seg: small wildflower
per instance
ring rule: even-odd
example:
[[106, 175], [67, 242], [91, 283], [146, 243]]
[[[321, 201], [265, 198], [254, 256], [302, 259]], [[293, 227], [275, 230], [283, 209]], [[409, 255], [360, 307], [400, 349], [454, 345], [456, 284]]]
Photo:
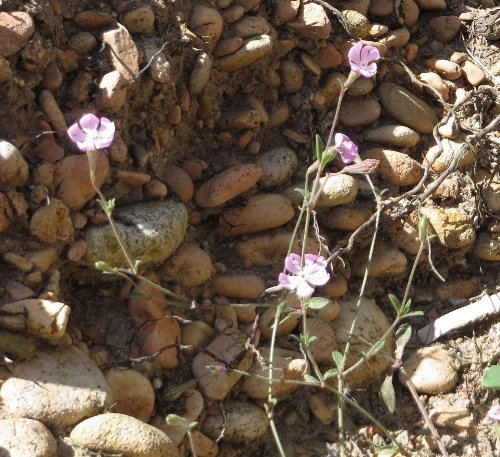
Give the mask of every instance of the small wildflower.
[[358, 157], [358, 146], [346, 135], [338, 132], [335, 136], [335, 145], [344, 163], [347, 164], [354, 162]]
[[279, 278], [279, 282], [282, 288], [294, 291], [301, 298], [310, 298], [314, 292], [315, 286], [325, 285], [331, 275], [326, 271], [327, 263], [323, 257], [312, 254], [306, 254], [304, 257], [304, 266], [301, 265], [301, 258], [299, 255], [292, 253], [285, 260], [285, 268], [293, 275], [288, 275], [284, 273], [280, 273]]
[[67, 132], [70, 139], [77, 144], [78, 148], [83, 152], [95, 151], [110, 146], [113, 140], [115, 131], [115, 124], [105, 117], [99, 118], [93, 114], [89, 113], [82, 116], [78, 122], [70, 126]]
[[489, 419], [497, 423], [500, 423], [500, 405], [495, 405], [497, 406], [493, 406], [488, 412], [487, 415]]
[[348, 53], [348, 57], [351, 69], [355, 73], [364, 77], [369, 78], [375, 75], [377, 71], [377, 66], [376, 61], [380, 58], [380, 54], [377, 48], [365, 44], [361, 41], [360, 41], [350, 49]]

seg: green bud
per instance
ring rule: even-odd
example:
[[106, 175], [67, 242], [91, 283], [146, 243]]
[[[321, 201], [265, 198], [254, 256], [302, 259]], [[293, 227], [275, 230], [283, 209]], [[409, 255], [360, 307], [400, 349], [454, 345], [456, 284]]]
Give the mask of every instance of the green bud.
[[420, 241], [424, 242], [427, 238], [427, 234], [429, 222], [429, 218], [427, 216], [423, 216], [420, 220], [418, 225], [419, 237]]
[[189, 421], [184, 418], [175, 414], [168, 414], [166, 417], [166, 421], [168, 425], [173, 426], [179, 426], [188, 427], [189, 425]]
[[94, 265], [96, 269], [106, 274], [114, 274], [118, 271], [117, 270], [116, 268], [111, 266], [105, 262], [103, 261], [96, 261]]

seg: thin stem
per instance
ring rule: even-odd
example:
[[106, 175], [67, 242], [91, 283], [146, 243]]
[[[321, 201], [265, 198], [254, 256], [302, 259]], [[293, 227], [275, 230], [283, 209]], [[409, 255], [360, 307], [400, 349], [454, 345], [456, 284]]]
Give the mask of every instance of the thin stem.
[[416, 269], [421, 256], [425, 248], [425, 240], [420, 242], [419, 250], [418, 251], [409, 276], [406, 287], [402, 302], [401, 303], [403, 307], [404, 307], [408, 298]]
[[340, 109], [346, 90], [345, 90], [343, 86], [340, 91], [336, 109], [333, 121], [331, 127], [328, 139], [326, 145], [325, 150], [326, 150], [331, 146], [334, 132], [338, 121]]
[[271, 430], [271, 432], [275, 441], [276, 446], [278, 450], [280, 457], [286, 457], [286, 454], [282, 444], [274, 421], [272, 409], [268, 414], [269, 421]]
[[192, 435], [191, 430], [188, 428], [187, 432], [193, 457], [197, 457], [195, 450], [195, 448]]

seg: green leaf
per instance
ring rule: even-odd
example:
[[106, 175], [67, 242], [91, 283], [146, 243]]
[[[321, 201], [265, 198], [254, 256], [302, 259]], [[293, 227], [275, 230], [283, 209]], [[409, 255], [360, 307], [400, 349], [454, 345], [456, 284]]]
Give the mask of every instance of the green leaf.
[[414, 312], [410, 312], [400, 317], [405, 318], [416, 317], [420, 317], [424, 315], [424, 312], [422, 311], [412, 311]]
[[396, 296], [392, 294], [388, 294], [388, 297], [392, 304], [395, 309], [397, 315], [401, 314], [400, 313], [401, 308], [401, 304], [399, 300]]
[[100, 271], [105, 274], [114, 274], [118, 271], [117, 268], [111, 266], [105, 262], [103, 261], [96, 261], [94, 265], [96, 269]]
[[427, 216], [423, 216], [420, 220], [418, 224], [419, 239], [422, 242], [426, 241], [429, 222], [429, 218]]
[[318, 310], [321, 309], [327, 305], [330, 301], [330, 300], [325, 298], [319, 297], [315, 297], [308, 299], [303, 302], [304, 306], [307, 308]]
[[410, 339], [412, 334], [412, 329], [410, 325], [406, 323], [404, 323], [397, 329], [395, 333], [396, 341], [395, 358], [399, 360], [402, 358], [404, 349], [406, 345]]
[[342, 365], [343, 357], [341, 353], [337, 351], [333, 351], [332, 354], [332, 358], [334, 363], [336, 367], [340, 370], [340, 369]]
[[403, 305], [402, 314], [402, 315], [406, 315], [409, 311], [411, 307], [411, 302], [412, 304], [411, 298], [407, 300], [407, 302]]
[[334, 368], [327, 370], [323, 375], [324, 380], [327, 380], [334, 377], [337, 377], [339, 372], [338, 369]]
[[278, 402], [277, 398], [272, 397], [268, 399], [268, 404], [272, 407], [270, 408], [274, 408], [277, 404]]
[[137, 274], [139, 270], [140, 266], [142, 262], [141, 260], [135, 260], [134, 266], [133, 269], [134, 273], [136, 273]]
[[385, 344], [385, 341], [381, 340], [379, 340], [370, 347], [366, 355], [366, 357], [372, 357], [377, 354], [380, 350], [382, 350]]
[[482, 381], [482, 384], [487, 388], [498, 390], [500, 390], [500, 365], [494, 365], [489, 367], [484, 374]]
[[305, 381], [309, 383], [319, 383], [319, 382], [315, 377], [308, 374], [304, 374], [303, 376]]
[[189, 424], [188, 420], [182, 417], [175, 414], [168, 414], [166, 417], [166, 421], [168, 425], [173, 426], [180, 426], [187, 427], [190, 425]]
[[298, 193], [304, 197], [309, 195], [309, 191], [308, 193], [305, 189], [301, 188], [294, 188], [294, 191]]
[[187, 427], [189, 430], [193, 430], [198, 424], [199, 423], [195, 421], [190, 423], [187, 426]]
[[315, 143], [316, 155], [318, 162], [320, 162], [321, 163], [323, 151], [323, 143], [321, 138], [320, 135], [316, 134], [315, 137]]
[[392, 457], [396, 455], [399, 451], [397, 447], [391, 446], [385, 446], [387, 447], [380, 448], [378, 451], [378, 457]]
[[384, 380], [381, 386], [380, 391], [380, 396], [383, 403], [391, 414], [395, 412], [395, 392], [392, 380], [392, 375], [387, 375]]

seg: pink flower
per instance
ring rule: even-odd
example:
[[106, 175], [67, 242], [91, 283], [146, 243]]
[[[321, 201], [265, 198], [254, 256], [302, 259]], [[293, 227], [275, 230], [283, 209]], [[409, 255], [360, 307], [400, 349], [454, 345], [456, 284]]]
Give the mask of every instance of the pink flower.
[[351, 69], [356, 74], [369, 78], [375, 75], [377, 71], [377, 65], [375, 62], [380, 58], [380, 54], [377, 48], [364, 44], [361, 40], [349, 49], [348, 56]]
[[113, 140], [115, 131], [115, 123], [104, 117], [99, 118], [93, 114], [89, 113], [82, 116], [78, 122], [70, 126], [67, 132], [70, 139], [77, 144], [78, 148], [84, 152], [92, 151], [104, 148], [110, 146]]
[[344, 163], [347, 164], [354, 162], [358, 157], [358, 147], [347, 135], [340, 133], [335, 133], [335, 145]]
[[489, 419], [495, 422], [500, 423], [500, 405], [495, 405], [497, 406], [493, 406], [488, 412], [488, 414], [487, 414]]
[[314, 292], [315, 286], [323, 285], [329, 280], [330, 275], [326, 270], [327, 265], [326, 261], [323, 257], [312, 254], [305, 254], [303, 268], [301, 265], [301, 258], [299, 255], [293, 253], [285, 258], [285, 267], [292, 275], [280, 273], [279, 278], [279, 282], [282, 288], [294, 291], [301, 298], [310, 298]]

